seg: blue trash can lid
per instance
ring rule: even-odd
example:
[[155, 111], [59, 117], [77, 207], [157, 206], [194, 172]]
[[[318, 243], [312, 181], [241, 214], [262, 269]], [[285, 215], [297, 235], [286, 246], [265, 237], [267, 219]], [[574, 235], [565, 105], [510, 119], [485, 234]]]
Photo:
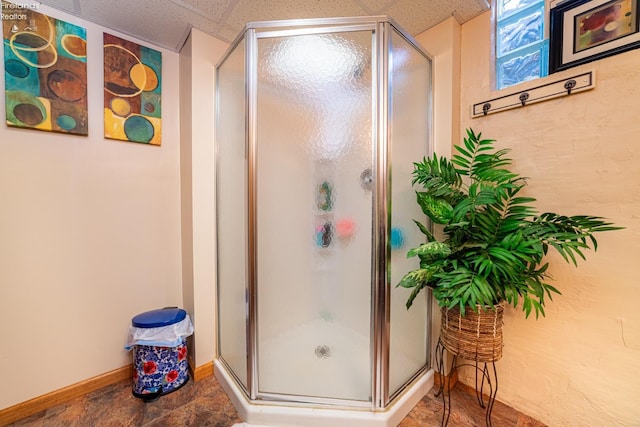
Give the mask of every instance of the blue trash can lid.
[[146, 312], [134, 316], [132, 320], [132, 326], [142, 328], [151, 328], [167, 326], [180, 322], [186, 318], [186, 311], [175, 307], [166, 307], [168, 308], [159, 309]]

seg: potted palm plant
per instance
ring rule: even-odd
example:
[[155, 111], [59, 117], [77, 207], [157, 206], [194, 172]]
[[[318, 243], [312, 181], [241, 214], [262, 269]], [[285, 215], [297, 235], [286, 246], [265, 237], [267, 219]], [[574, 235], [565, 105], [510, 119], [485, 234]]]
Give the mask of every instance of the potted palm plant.
[[[441, 228], [440, 234], [418, 221], [414, 221], [428, 242], [408, 251], [407, 257], [419, 257], [419, 267], [407, 273], [397, 285], [411, 290], [406, 304], [409, 309], [418, 293], [426, 287], [431, 288], [442, 312], [441, 340], [446, 349], [465, 358], [480, 361], [496, 361], [502, 355], [502, 313], [505, 304], [522, 307], [527, 318], [532, 313], [545, 316], [544, 304], [560, 291], [550, 284], [545, 256], [551, 247], [567, 261], [576, 265], [587, 249], [598, 249], [594, 233], [619, 229], [601, 217], [584, 215], [566, 216], [553, 213], [538, 214], [532, 205], [535, 199], [522, 194], [527, 183], [525, 178], [507, 169], [511, 163], [507, 149], [495, 150], [493, 140], [483, 138], [469, 129], [463, 145], [454, 147], [457, 152], [451, 160], [435, 155], [414, 164], [413, 183], [423, 187], [416, 192], [418, 205], [435, 226]], [[488, 331], [484, 342], [479, 342], [481, 330]]]

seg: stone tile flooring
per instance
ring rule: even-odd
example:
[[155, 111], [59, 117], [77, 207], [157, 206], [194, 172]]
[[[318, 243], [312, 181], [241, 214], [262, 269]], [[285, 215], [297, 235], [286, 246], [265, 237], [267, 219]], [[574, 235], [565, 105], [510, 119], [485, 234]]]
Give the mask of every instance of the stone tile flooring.
[[[122, 381], [63, 404], [51, 408], [14, 423], [10, 426], [40, 426], [44, 427], [85, 426], [97, 427], [136, 426], [197, 426], [230, 427], [236, 423], [243, 422], [213, 375], [197, 382], [191, 381], [180, 389], [164, 396], [154, 402], [145, 403], [131, 395], [131, 381]], [[448, 425], [452, 427], [485, 426], [485, 412], [477, 403], [475, 393], [470, 387], [459, 384], [452, 390], [451, 397], [452, 409]], [[413, 427], [440, 426], [443, 408], [441, 398], [435, 397], [433, 389], [416, 406], [399, 425], [399, 427]], [[493, 427], [545, 427], [541, 423], [497, 401], [493, 409], [492, 422]]]

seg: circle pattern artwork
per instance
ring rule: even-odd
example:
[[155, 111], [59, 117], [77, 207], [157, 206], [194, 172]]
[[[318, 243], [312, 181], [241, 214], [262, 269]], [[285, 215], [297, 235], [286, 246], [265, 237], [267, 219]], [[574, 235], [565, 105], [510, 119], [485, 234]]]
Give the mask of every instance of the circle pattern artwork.
[[120, 98], [113, 98], [110, 103], [110, 107], [113, 112], [117, 115], [121, 117], [127, 117], [131, 113], [132, 109], [130, 103], [126, 99]]
[[86, 30], [79, 26], [41, 14], [30, 8], [25, 8], [18, 14], [3, 15], [5, 31], [3, 37], [4, 47], [6, 120], [8, 125], [45, 131], [65, 132], [82, 135], [88, 135], [87, 105]]
[[19, 61], [12, 59], [8, 59], [5, 63], [5, 71], [9, 74], [17, 78], [23, 78], [27, 77], [30, 73], [30, 69], [23, 63]]
[[23, 123], [29, 125], [35, 125], [40, 124], [44, 120], [44, 116], [42, 111], [36, 106], [32, 104], [17, 104], [13, 110], [14, 116]]
[[144, 91], [152, 91], [156, 89], [158, 85], [158, 78], [154, 70], [148, 66], [144, 64], [140, 63], [133, 66], [130, 72], [130, 76], [132, 81], [138, 88]]
[[46, 108], [42, 101], [35, 96], [24, 92], [14, 91], [6, 91], [7, 121], [12, 124], [19, 125], [35, 126], [41, 124], [48, 116]]
[[130, 70], [140, 63], [139, 59], [131, 52], [123, 47], [115, 45], [104, 45], [104, 56], [105, 66], [109, 68], [110, 72], [105, 72], [104, 81], [105, 90], [114, 95], [124, 97], [131, 97], [140, 94], [142, 90], [138, 86], [139, 82], [132, 80]]
[[61, 69], [52, 71], [48, 76], [47, 83], [48, 88], [59, 98], [65, 101], [74, 102], [81, 100], [85, 96], [87, 87], [85, 82], [81, 78], [71, 71]]
[[77, 124], [76, 120], [72, 117], [68, 115], [61, 115], [57, 118], [56, 122], [61, 129], [68, 131], [70, 131], [76, 128]]
[[151, 122], [143, 116], [134, 115], [127, 118], [124, 123], [124, 131], [128, 139], [135, 142], [149, 143], [154, 135], [154, 128]]
[[61, 43], [62, 47], [71, 55], [77, 57], [83, 58], [86, 57], [86, 41], [80, 37], [73, 35], [66, 35], [62, 37]]
[[45, 49], [52, 44], [42, 36], [35, 33], [26, 32], [17, 33], [13, 40], [13, 44], [17, 50], [31, 51], [40, 51]]
[[104, 122], [105, 137], [124, 141], [146, 143], [153, 145], [161, 145], [162, 124], [161, 117], [161, 85], [162, 53], [158, 51], [104, 32], [103, 37], [104, 59]]

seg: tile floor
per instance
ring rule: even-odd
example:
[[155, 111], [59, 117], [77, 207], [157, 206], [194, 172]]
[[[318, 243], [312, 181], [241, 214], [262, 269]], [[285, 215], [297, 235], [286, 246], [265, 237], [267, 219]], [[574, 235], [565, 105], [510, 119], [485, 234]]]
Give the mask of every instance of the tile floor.
[[[191, 381], [173, 393], [163, 396], [155, 402], [145, 403], [131, 395], [131, 381], [123, 381], [96, 391], [66, 403], [51, 408], [14, 423], [10, 426], [41, 426], [45, 427], [84, 426], [98, 427], [103, 426], [115, 427], [144, 426], [198, 426], [229, 427], [242, 421], [216, 379], [211, 376], [197, 382]], [[452, 391], [452, 410], [448, 426], [454, 427], [484, 426], [485, 411], [478, 406], [474, 392], [471, 388], [458, 384]], [[399, 427], [414, 427], [439, 426], [442, 415], [442, 400], [435, 397], [433, 389], [418, 404], [399, 425]], [[497, 401], [492, 414], [493, 427], [545, 427], [541, 423]]]

